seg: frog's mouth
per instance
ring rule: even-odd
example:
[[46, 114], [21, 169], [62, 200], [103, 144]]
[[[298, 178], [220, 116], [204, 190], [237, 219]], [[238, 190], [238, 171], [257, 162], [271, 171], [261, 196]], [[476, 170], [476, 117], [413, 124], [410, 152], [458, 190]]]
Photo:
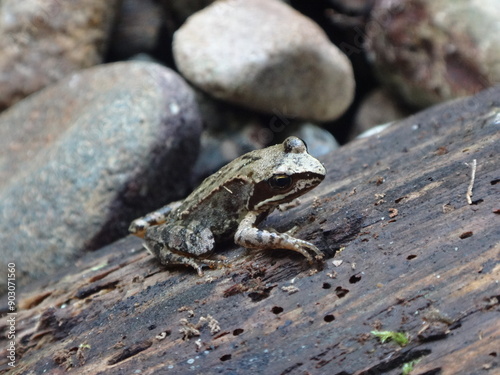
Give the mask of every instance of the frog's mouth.
[[250, 210], [264, 211], [290, 201], [304, 194], [318, 185], [324, 179], [324, 175], [311, 172], [304, 172], [284, 177], [285, 175], [274, 176], [267, 180], [262, 181], [256, 184], [248, 202], [248, 206]]

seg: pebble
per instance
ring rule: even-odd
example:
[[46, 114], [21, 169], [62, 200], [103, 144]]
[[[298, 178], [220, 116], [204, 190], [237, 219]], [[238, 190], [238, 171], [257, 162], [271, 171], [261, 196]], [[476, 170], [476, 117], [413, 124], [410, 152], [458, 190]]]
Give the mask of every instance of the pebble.
[[174, 35], [173, 50], [175, 62], [180, 72], [196, 86], [218, 98], [266, 113], [283, 112], [293, 113], [293, 117], [322, 122], [332, 120], [340, 116], [352, 102], [355, 84], [351, 65], [347, 57], [329, 41], [326, 35], [318, 25], [286, 4], [276, 0], [232, 0], [215, 2], [191, 16]]
[[39, 277], [52, 273], [68, 264], [84, 251], [97, 248], [127, 234], [127, 228], [131, 220], [170, 201], [182, 198], [188, 193], [190, 170], [197, 156], [202, 123], [193, 91], [179, 75], [171, 70], [154, 63], [142, 62], [122, 62], [92, 68], [71, 75], [46, 89], [23, 100], [0, 114], [0, 150], [7, 150], [0, 155], [0, 240], [3, 258], [15, 263], [19, 272], [18, 279], [25, 284]]

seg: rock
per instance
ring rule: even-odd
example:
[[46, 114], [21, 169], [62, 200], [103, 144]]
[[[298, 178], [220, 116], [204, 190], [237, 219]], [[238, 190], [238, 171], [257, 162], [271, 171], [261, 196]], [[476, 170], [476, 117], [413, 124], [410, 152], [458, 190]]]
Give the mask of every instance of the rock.
[[100, 63], [107, 46], [108, 35], [111, 28], [118, 1], [82, 0], [69, 1], [53, 0], [3, 0], [0, 7], [0, 78], [0, 111], [28, 95], [60, 79], [70, 73]]
[[266, 124], [256, 114], [242, 108], [213, 98], [199, 90], [195, 90], [197, 103], [203, 120], [205, 130], [201, 135], [200, 152], [192, 173], [193, 186], [197, 186], [202, 180], [219, 169], [224, 165], [241, 155], [250, 151], [268, 146], [268, 141]]
[[351, 103], [354, 91], [354, 82], [350, 61], [328, 39], [319, 26], [284, 3], [274, 0], [234, 0], [214, 3], [193, 15], [186, 22], [174, 35], [173, 51], [177, 66], [181, 73], [194, 84], [214, 96], [252, 109], [269, 113], [276, 111], [293, 111], [296, 117], [317, 121], [326, 121], [334, 119], [341, 115]]
[[117, 18], [117, 22], [111, 37], [110, 47], [108, 55], [114, 60], [126, 59], [138, 54], [145, 53], [151, 53], [156, 47], [159, 37], [162, 20], [162, 13], [161, 6], [152, 0], [123, 0]]
[[473, 94], [500, 81], [500, 8], [497, 0], [474, 1], [466, 0], [407, 0], [396, 2], [388, 0], [378, 2], [367, 30], [367, 46], [369, 57], [373, 62], [381, 81], [391, 88], [409, 104], [418, 107], [425, 107], [442, 101]]
[[24, 283], [65, 266], [83, 251], [97, 248], [127, 233], [127, 228], [131, 220], [172, 200], [179, 199], [187, 193], [191, 167], [197, 155], [201, 128], [201, 120], [192, 89], [176, 73], [157, 64], [140, 62], [128, 62], [100, 66], [71, 75], [52, 86], [23, 100], [0, 115], [0, 149], [7, 150], [0, 157], [0, 239], [3, 257], [16, 264], [19, 280]]
[[199, 156], [193, 168], [192, 178], [193, 186], [197, 186], [207, 177], [229, 162], [242, 155], [253, 150], [265, 147], [267, 144], [260, 143], [257, 135], [262, 128], [258, 124], [250, 122], [239, 129], [228, 129], [222, 132], [205, 131], [202, 135], [200, 145], [200, 151]]
[[356, 114], [353, 126], [350, 130], [348, 138], [351, 140], [375, 126], [395, 121], [409, 116], [411, 112], [398, 103], [393, 96], [391, 96], [385, 89], [378, 89], [373, 91], [364, 98], [359, 107]]

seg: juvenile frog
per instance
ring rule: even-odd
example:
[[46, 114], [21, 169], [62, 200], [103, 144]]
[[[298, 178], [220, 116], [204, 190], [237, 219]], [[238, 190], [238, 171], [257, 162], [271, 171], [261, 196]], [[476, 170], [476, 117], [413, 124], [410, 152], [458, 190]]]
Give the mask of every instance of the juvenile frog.
[[283, 143], [250, 152], [234, 160], [209, 177], [184, 200], [175, 202], [132, 222], [128, 231], [145, 239], [145, 247], [165, 265], [182, 264], [194, 267], [202, 277], [202, 266], [216, 267], [220, 262], [208, 258], [213, 251], [216, 243], [233, 238], [235, 243], [246, 248], [261, 249], [288, 249], [301, 253], [311, 262], [315, 259], [319, 260], [323, 259], [323, 253], [310, 243], [292, 236], [291, 231], [280, 233], [269, 230], [258, 229], [257, 225], [279, 205], [289, 202], [317, 186], [324, 179], [326, 171], [322, 164], [308, 153], [305, 143], [297, 137], [288, 137]]

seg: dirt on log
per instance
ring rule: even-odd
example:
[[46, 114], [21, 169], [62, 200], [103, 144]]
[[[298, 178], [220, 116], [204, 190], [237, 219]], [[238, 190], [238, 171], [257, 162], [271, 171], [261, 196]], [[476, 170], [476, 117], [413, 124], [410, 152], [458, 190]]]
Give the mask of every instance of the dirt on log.
[[[9, 341], [4, 334], [0, 339], [0, 371], [15, 374], [306, 374], [401, 374], [404, 366], [413, 366], [412, 374], [498, 374], [500, 370], [500, 283], [500, 86], [484, 91], [476, 96], [434, 107], [393, 125], [380, 134], [358, 140], [321, 159], [329, 172], [324, 182], [305, 197], [297, 208], [272, 214], [263, 225], [284, 231], [298, 224], [297, 237], [311, 241], [328, 255], [323, 267], [311, 267], [301, 256], [285, 251], [254, 252], [232, 246], [218, 247], [218, 256], [226, 256], [232, 267], [208, 271], [202, 279], [190, 268], [164, 268], [142, 248], [140, 239], [128, 237], [84, 257], [71, 269], [62, 270], [59, 275], [18, 292], [19, 308], [15, 317], [15, 368], [9, 367]], [[408, 337], [408, 343], [382, 342], [372, 331], [399, 332]], [[3, 334], [12, 329], [5, 310], [0, 326]]]

